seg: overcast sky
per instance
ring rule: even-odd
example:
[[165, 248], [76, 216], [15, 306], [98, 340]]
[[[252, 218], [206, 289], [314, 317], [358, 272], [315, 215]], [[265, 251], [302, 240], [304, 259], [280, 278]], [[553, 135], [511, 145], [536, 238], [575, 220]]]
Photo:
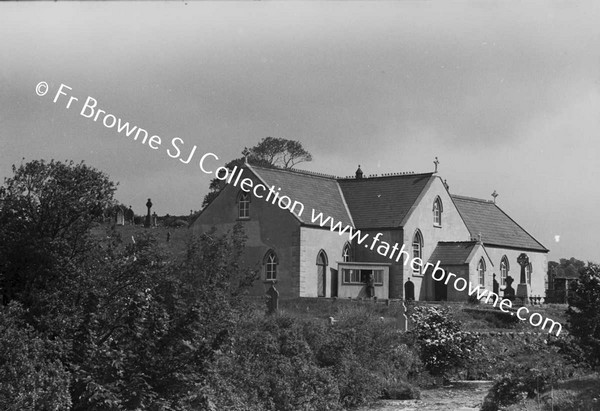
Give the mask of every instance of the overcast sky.
[[[315, 160], [298, 167], [341, 176], [353, 174], [359, 163], [366, 174], [433, 170], [433, 158], [438, 155], [440, 175], [447, 180], [452, 193], [489, 199], [496, 189], [500, 207], [552, 251], [549, 258], [572, 257], [600, 262], [598, 230], [600, 226], [600, 167], [597, 156], [600, 148], [600, 7], [591, 2], [494, 2], [401, 1], [395, 2], [280, 2], [158, 3], [0, 3], [0, 178], [11, 176], [11, 165], [36, 158], [84, 160], [120, 183], [117, 198], [141, 214], [149, 196], [158, 214], [186, 214], [200, 208], [210, 177], [191, 164], [186, 165], [166, 155], [171, 139], [180, 136], [188, 153], [195, 144], [200, 155], [212, 151], [225, 163], [267, 136], [300, 140]], [[162, 137], [164, 149], [155, 150], [79, 114], [88, 95], [98, 101], [98, 108]], [[72, 88], [68, 96], [52, 101], [61, 83]], [[36, 84], [46, 80], [49, 93], [41, 97], [36, 94]], [[69, 95], [80, 99], [67, 109]]]

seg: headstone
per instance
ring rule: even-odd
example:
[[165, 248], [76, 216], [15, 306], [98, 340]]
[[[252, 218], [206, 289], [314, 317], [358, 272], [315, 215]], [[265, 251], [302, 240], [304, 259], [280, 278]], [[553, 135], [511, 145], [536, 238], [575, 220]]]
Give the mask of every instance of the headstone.
[[153, 227], [157, 227], [158, 223], [157, 225], [158, 221], [157, 218], [157, 214], [154, 212], [152, 215], [152, 225]]
[[131, 225], [134, 225], [134, 213], [132, 209], [131, 204], [126, 212], [126, 222]]
[[524, 305], [528, 303], [529, 289], [529, 285], [527, 281], [525, 269], [529, 264], [529, 258], [525, 253], [521, 253], [517, 259], [517, 261], [521, 267], [520, 282], [517, 286], [517, 296], [522, 299], [522, 304]]
[[494, 272], [493, 277], [493, 292], [497, 295], [499, 295], [499, 284], [496, 279], [496, 275]]
[[278, 303], [279, 293], [275, 288], [274, 284], [271, 284], [271, 286], [267, 292], [267, 314], [273, 314], [277, 312], [278, 310]]
[[399, 327], [401, 331], [408, 331], [408, 319], [406, 313], [407, 315], [407, 308], [404, 301], [401, 302], [402, 308], [402, 314], [401, 314], [399, 319], [400, 323], [399, 322]]
[[503, 293], [504, 297], [505, 298], [512, 301], [514, 299], [515, 295], [515, 291], [513, 287], [512, 286], [512, 282], [513, 284], [514, 280], [511, 276], [507, 276], [506, 281], [506, 286]]
[[146, 204], [147, 210], [147, 214], [145, 220], [144, 226], [147, 228], [151, 226], [151, 208], [153, 204], [152, 203], [150, 198], [148, 198], [148, 200]]
[[124, 225], [124, 215], [123, 210], [119, 207], [116, 214], [116, 225]]

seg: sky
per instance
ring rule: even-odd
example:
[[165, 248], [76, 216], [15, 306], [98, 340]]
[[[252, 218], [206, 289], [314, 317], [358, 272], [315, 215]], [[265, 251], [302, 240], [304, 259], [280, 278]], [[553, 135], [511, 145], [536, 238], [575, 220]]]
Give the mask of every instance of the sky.
[[[548, 249], [550, 259], [573, 257], [600, 262], [597, 231], [600, 226], [600, 168], [596, 156], [600, 151], [600, 6], [597, 2], [431, 1], [361, 2], [104, 2], [0, 3], [0, 179], [11, 176], [11, 165], [34, 159], [84, 161], [119, 182], [117, 199], [143, 215], [147, 198], [152, 198], [156, 214], [184, 214], [200, 209], [211, 176], [198, 169], [197, 158], [211, 152], [220, 158], [206, 163], [215, 169], [268, 136], [299, 140], [314, 159], [296, 167], [341, 176], [353, 175], [359, 163], [366, 175], [407, 171], [430, 172], [437, 155], [440, 176], [447, 181], [451, 193], [489, 199], [495, 189], [498, 205]], [[162, 138], [159, 150], [103, 125], [104, 113], [96, 121], [81, 114], [88, 96], [97, 102], [94, 107]], [[167, 154], [175, 137], [184, 157], [197, 145], [197, 156], [187, 165]], [[35, 87], [42, 81], [48, 84], [45, 95], [37, 95]]]

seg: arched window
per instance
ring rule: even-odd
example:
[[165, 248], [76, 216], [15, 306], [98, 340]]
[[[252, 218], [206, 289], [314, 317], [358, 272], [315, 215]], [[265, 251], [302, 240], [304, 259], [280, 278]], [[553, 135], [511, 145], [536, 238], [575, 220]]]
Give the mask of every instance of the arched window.
[[265, 272], [265, 280], [276, 280], [277, 276], [277, 270], [278, 260], [277, 256], [273, 250], [269, 250], [265, 255], [263, 259], [263, 263]]
[[436, 226], [441, 227], [442, 223], [442, 217], [443, 207], [442, 202], [439, 196], [437, 196], [433, 204], [433, 218], [434, 226]]
[[326, 297], [326, 275], [328, 263], [327, 255], [324, 250], [321, 249], [318, 254], [316, 262], [317, 266], [317, 293], [318, 297]]
[[500, 267], [500, 277], [501, 281], [500, 282], [500, 286], [506, 286], [506, 279], [508, 275], [509, 271], [509, 263], [508, 259], [506, 255], [504, 255], [501, 260]]
[[248, 193], [241, 191], [239, 195], [238, 196], [238, 218], [243, 219], [247, 219], [251, 216], [249, 214], [250, 200], [250, 196]]
[[342, 253], [343, 261], [344, 262], [350, 262], [353, 260], [352, 255], [352, 250], [349, 242], [346, 242], [344, 245]]
[[478, 273], [479, 283], [481, 286], [485, 286], [485, 272], [486, 268], [484, 258], [483, 260], [483, 256], [479, 261], [477, 269]]
[[[423, 238], [420, 231], [417, 229], [414, 236], [412, 245], [413, 253], [413, 258], [417, 258], [422, 259]], [[422, 274], [422, 264], [413, 264], [417, 266], [417, 270], [413, 268], [413, 274], [418, 275]]]

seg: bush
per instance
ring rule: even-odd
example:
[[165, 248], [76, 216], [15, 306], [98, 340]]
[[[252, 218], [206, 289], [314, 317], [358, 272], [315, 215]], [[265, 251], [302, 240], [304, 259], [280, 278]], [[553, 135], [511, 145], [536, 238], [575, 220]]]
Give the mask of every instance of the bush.
[[466, 365], [469, 361], [472, 352], [479, 347], [479, 336], [461, 330], [460, 323], [450, 318], [450, 312], [448, 308], [426, 307], [415, 307], [412, 319], [415, 325], [415, 333], [419, 347], [421, 359], [426, 368], [432, 375], [444, 377], [456, 368]]
[[537, 394], [548, 388], [550, 384], [559, 381], [554, 369], [530, 369], [522, 368], [517, 371], [510, 374], [505, 375], [495, 382], [485, 398], [481, 411], [497, 411], [500, 407], [509, 406], [520, 402], [527, 398], [532, 398]]
[[588, 363], [593, 367], [600, 366], [600, 268], [596, 265], [591, 264], [586, 267], [580, 269], [580, 279], [569, 294], [569, 306], [567, 312], [570, 328], [570, 332], [576, 339], [586, 356]]
[[21, 320], [24, 312], [20, 305], [14, 303], [9, 306], [0, 309], [0, 409], [9, 411], [38, 410], [67, 410], [71, 408], [71, 400], [69, 392], [70, 376], [58, 359], [60, 347], [56, 344], [39, 336], [35, 331]]

